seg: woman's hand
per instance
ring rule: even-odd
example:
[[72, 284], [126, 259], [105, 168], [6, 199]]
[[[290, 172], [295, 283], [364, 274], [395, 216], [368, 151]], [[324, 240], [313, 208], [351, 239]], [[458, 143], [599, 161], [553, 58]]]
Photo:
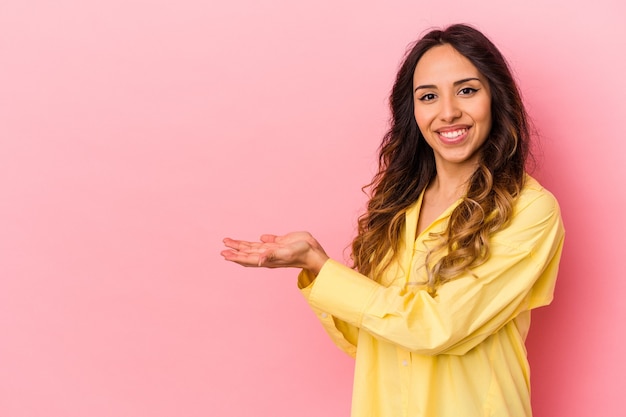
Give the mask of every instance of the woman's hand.
[[220, 253], [225, 259], [247, 267], [264, 267], [271, 268], [292, 267], [306, 269], [317, 275], [328, 258], [324, 250], [309, 232], [294, 232], [281, 236], [277, 236], [268, 234], [262, 235], [259, 242], [250, 242], [226, 238], [223, 242], [228, 249]]

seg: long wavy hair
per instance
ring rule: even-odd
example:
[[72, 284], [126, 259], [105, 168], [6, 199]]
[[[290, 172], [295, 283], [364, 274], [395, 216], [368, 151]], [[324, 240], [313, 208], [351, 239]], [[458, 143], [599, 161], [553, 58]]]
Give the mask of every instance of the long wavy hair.
[[413, 76], [416, 65], [426, 51], [437, 46], [449, 44], [472, 63], [488, 81], [491, 93], [492, 128], [481, 149], [480, 160], [477, 168], [469, 180], [466, 193], [459, 205], [454, 209], [444, 233], [429, 236], [438, 243], [430, 251], [426, 260], [428, 275], [427, 288], [433, 295], [439, 285], [485, 262], [490, 255], [489, 236], [506, 226], [512, 215], [514, 202], [524, 185], [526, 160], [529, 152], [530, 133], [527, 115], [517, 86], [505, 59], [493, 43], [477, 30], [464, 24], [455, 24], [444, 30], [432, 30], [412, 45], [400, 67], [390, 97], [391, 118], [390, 127], [379, 148], [379, 168], [371, 183], [364, 187], [370, 194], [367, 210], [358, 220], [358, 234], [352, 242], [353, 268], [375, 280], [379, 279], [379, 273], [393, 261], [398, 252], [407, 209], [414, 203], [436, 174], [435, 160], [432, 148], [428, 145], [418, 127], [414, 115]]

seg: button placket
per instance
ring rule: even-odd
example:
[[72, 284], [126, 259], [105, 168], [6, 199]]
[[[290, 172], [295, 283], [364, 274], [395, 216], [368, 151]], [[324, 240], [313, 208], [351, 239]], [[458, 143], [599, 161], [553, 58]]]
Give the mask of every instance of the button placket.
[[402, 349], [398, 348], [397, 351], [398, 357], [399, 371], [400, 377], [402, 381], [401, 386], [402, 399], [403, 409], [408, 411], [409, 397], [409, 390], [411, 375], [411, 360], [410, 353]]

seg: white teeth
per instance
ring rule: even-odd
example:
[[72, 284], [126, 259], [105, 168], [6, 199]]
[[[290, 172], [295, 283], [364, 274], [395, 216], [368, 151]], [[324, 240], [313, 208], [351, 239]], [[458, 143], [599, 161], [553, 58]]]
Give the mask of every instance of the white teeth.
[[440, 135], [444, 137], [449, 139], [453, 139], [463, 134], [468, 130], [466, 129], [458, 129], [460, 130], [444, 132], [440, 132]]

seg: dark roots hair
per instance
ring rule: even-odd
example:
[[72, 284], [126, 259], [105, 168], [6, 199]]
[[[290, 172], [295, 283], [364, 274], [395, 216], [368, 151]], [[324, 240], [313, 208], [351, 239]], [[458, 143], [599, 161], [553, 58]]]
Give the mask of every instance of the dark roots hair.
[[436, 174], [434, 155], [419, 129], [414, 117], [413, 76], [417, 64], [425, 52], [434, 47], [448, 44], [470, 61], [488, 80], [491, 96], [492, 127], [487, 139], [481, 148], [481, 161], [469, 181], [466, 194], [452, 213], [446, 230], [442, 234], [432, 236], [439, 244], [430, 252], [426, 262], [429, 273], [428, 284], [429, 291], [434, 294], [437, 286], [486, 261], [489, 256], [489, 235], [505, 227], [512, 215], [513, 203], [524, 184], [526, 159], [528, 155], [530, 134], [527, 115], [517, 86], [505, 59], [493, 43], [478, 30], [463, 24], [455, 24], [444, 30], [432, 30], [415, 43], [408, 52], [398, 72], [390, 97], [391, 118], [390, 128], [383, 138], [379, 151], [379, 168], [371, 183], [365, 187], [371, 193], [366, 211], [358, 220], [358, 234], [352, 243], [352, 257], [355, 269], [377, 281], [379, 273], [396, 257], [404, 224], [406, 210], [419, 196]]

